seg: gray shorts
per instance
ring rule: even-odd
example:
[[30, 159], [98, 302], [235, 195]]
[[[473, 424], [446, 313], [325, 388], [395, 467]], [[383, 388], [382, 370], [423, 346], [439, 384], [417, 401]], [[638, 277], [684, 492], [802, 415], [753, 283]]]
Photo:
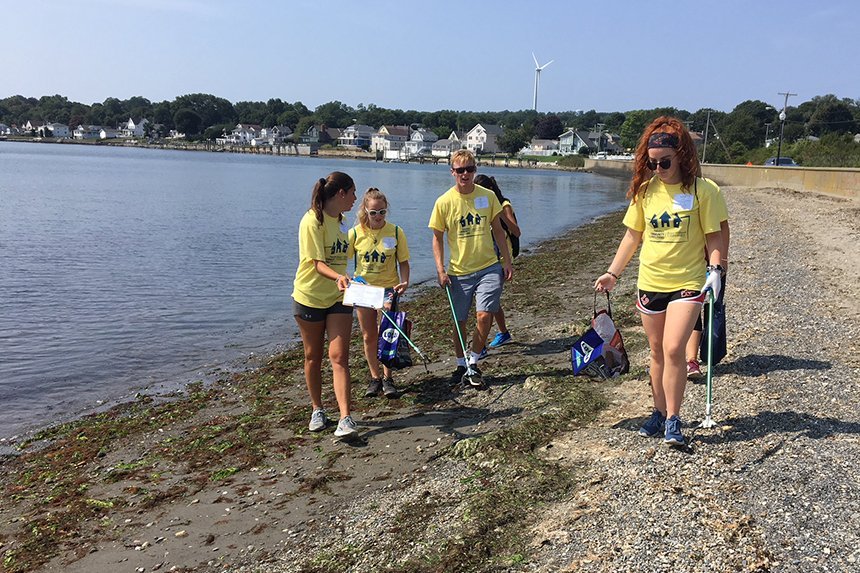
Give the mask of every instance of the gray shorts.
[[480, 271], [465, 275], [457, 276], [449, 275], [451, 282], [450, 290], [454, 308], [458, 321], [463, 321], [467, 319], [473, 296], [476, 302], [476, 311], [494, 313], [499, 310], [503, 281], [503, 273], [501, 264], [496, 263]]

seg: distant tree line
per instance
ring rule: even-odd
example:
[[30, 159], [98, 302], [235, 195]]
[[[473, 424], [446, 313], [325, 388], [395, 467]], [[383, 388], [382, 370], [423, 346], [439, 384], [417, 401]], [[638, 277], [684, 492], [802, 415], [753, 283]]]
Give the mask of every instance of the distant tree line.
[[[79, 124], [114, 127], [130, 118], [146, 118], [152, 123], [185, 133], [189, 139], [213, 139], [241, 122], [266, 126], [286, 125], [296, 133], [303, 133], [312, 125], [342, 128], [357, 123], [378, 127], [384, 125], [420, 125], [445, 139], [452, 131], [467, 131], [479, 123], [500, 125], [506, 129], [499, 143], [504, 150], [516, 151], [533, 138], [556, 139], [565, 129], [594, 130], [600, 124], [602, 130], [619, 134], [624, 147], [633, 148], [644, 127], [655, 117], [665, 114], [677, 116], [694, 131], [705, 132], [708, 109], [691, 112], [670, 107], [619, 112], [576, 111], [541, 113], [532, 110], [485, 112], [443, 110], [430, 112], [382, 108], [372, 104], [351, 107], [339, 101], [325, 103], [312, 110], [300, 102], [290, 103], [275, 97], [265, 102], [242, 101], [235, 103], [213, 95], [197, 93], [179, 96], [173, 100], [154, 103], [139, 95], [125, 100], [114, 98], [90, 105], [70, 101], [62, 95], [29, 98], [19, 95], [0, 99], [0, 123], [21, 125], [29, 121], [61, 122], [73, 129]], [[860, 166], [860, 146], [852, 137], [860, 131], [860, 100], [824, 95], [787, 108], [783, 132], [784, 155], [791, 155], [802, 164]], [[731, 112], [711, 111], [706, 161], [717, 163], [760, 162], [772, 153], [773, 149], [764, 149], [766, 139], [778, 139], [780, 129], [779, 110], [759, 100], [747, 100], [737, 105]]]

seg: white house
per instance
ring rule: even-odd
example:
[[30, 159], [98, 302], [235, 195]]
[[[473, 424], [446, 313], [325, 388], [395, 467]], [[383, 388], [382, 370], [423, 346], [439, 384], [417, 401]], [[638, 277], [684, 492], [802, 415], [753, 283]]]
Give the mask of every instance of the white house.
[[337, 139], [338, 145], [357, 147], [370, 147], [374, 133], [378, 130], [370, 126], [361, 124], [353, 124], [344, 129]]
[[371, 149], [374, 151], [382, 151], [386, 156], [390, 152], [398, 153], [409, 138], [410, 128], [406, 126], [383, 125], [373, 136], [371, 140]]
[[73, 132], [73, 138], [77, 140], [82, 140], [99, 139], [102, 126], [94, 125], [78, 125]]
[[0, 123], [0, 135], [9, 135], [11, 131], [10, 130], [10, 129], [6, 124]]
[[99, 133], [99, 138], [103, 140], [106, 139], [112, 139], [118, 137], [118, 131], [114, 129], [103, 127]]
[[439, 139], [435, 132], [421, 128], [412, 132], [409, 140], [403, 145], [403, 153], [406, 157], [417, 155], [432, 155], [432, 144]]
[[58, 123], [48, 123], [38, 129], [39, 134], [43, 137], [66, 138], [70, 135], [69, 127], [67, 125]]
[[456, 150], [461, 149], [461, 144], [459, 140], [453, 140], [449, 138], [444, 139], [440, 139], [432, 144], [431, 152], [434, 157], [448, 157]]
[[239, 123], [232, 129], [231, 133], [222, 138], [217, 138], [215, 142], [222, 144], [240, 145], [251, 144], [253, 140], [261, 137], [262, 127], [257, 124], [245, 124]]
[[476, 124], [466, 135], [465, 147], [476, 154], [485, 153], [495, 153], [500, 151], [496, 141], [498, 137], [503, 131], [501, 127], [497, 125], [490, 125]]
[[121, 124], [118, 128], [118, 136], [124, 138], [140, 138], [145, 136], [145, 127], [148, 122], [145, 118], [137, 120], [136, 122], [130, 117], [127, 122]]
[[525, 152], [532, 155], [541, 155], [548, 156], [558, 152], [559, 148], [559, 140], [536, 139], [532, 139]]

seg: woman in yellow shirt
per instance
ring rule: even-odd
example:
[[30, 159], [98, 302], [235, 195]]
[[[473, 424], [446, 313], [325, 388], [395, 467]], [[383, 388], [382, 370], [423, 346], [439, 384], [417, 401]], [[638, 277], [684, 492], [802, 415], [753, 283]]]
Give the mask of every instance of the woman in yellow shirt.
[[[354, 256], [356, 277], [360, 276], [370, 285], [385, 288], [385, 308], [391, 310], [394, 294], [402, 295], [408, 286], [410, 276], [409, 251], [406, 236], [402, 229], [386, 220], [389, 204], [385, 195], [376, 188], [371, 188], [363, 195], [358, 214], [358, 223], [349, 233], [350, 254]], [[371, 377], [365, 395], [369, 397], [377, 396], [381, 390], [388, 399], [398, 395], [389, 367], [382, 364], [382, 377], [377, 353], [378, 345], [378, 311], [364, 307], [355, 307], [363, 337], [364, 350]]]
[[307, 387], [313, 409], [309, 427], [309, 431], [322, 431], [329, 423], [322, 404], [322, 363], [326, 334], [329, 341], [329, 357], [333, 372], [333, 385], [341, 417], [334, 435], [345, 438], [357, 433], [357, 427], [350, 414], [350, 398], [351, 384], [348, 361], [353, 309], [342, 304], [342, 293], [350, 283], [346, 271], [348, 256], [347, 227], [342, 214], [350, 210], [356, 201], [355, 186], [351, 177], [341, 172], [333, 172], [315, 184], [312, 194], [311, 208], [302, 218], [299, 228], [299, 263], [294, 282], [294, 315], [300, 331], [304, 348], [304, 369]]
[[[658, 117], [644, 130], [636, 150], [634, 162], [634, 176], [627, 194], [631, 201], [624, 219], [626, 231], [609, 269], [594, 282], [597, 291], [611, 291], [641, 242], [637, 305], [651, 350], [650, 373], [654, 411], [638, 432], [649, 437], [663, 434], [665, 443], [675, 446], [685, 444], [679, 415], [687, 378], [685, 348], [708, 289], [718, 298], [720, 289], [722, 243], [718, 189], [714, 183], [699, 177], [700, 167], [695, 146], [685, 125], [675, 117]], [[708, 266], [702, 265], [702, 251], [707, 252]]]

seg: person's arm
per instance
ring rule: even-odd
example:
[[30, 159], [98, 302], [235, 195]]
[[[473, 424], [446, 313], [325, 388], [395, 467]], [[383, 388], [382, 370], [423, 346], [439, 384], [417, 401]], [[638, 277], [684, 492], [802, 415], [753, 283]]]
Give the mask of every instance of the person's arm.
[[443, 287], [450, 283], [450, 279], [445, 271], [444, 262], [444, 232], [439, 230], [433, 229], [433, 236], [432, 243], [433, 253], [437, 274], [437, 279], [440, 286]]
[[509, 233], [513, 236], [517, 237], [521, 237], [521, 231], [519, 227], [513, 210], [511, 206], [506, 204], [501, 212], [501, 216], [508, 228]]
[[722, 239], [722, 251], [721, 264], [724, 270], [727, 274], [729, 262], [729, 251], [730, 235], [729, 224], [727, 220], [725, 220], [720, 223], [720, 231]]
[[503, 271], [505, 280], [511, 280], [513, 274], [512, 259], [505, 232], [501, 225], [500, 215], [493, 219], [491, 223], [492, 232], [497, 246], [502, 256], [503, 265]]
[[618, 280], [629, 262], [632, 258], [636, 251], [642, 238], [642, 232], [634, 230], [628, 227], [620, 243], [612, 262], [608, 268], [607, 272], [598, 277], [594, 284], [595, 291], [604, 292], [610, 292], [616, 285]]
[[401, 282], [393, 288], [399, 294], [403, 294], [409, 285], [410, 273], [410, 265], [408, 260], [399, 262], [399, 274]]
[[345, 275], [341, 275], [335, 271], [325, 263], [325, 261], [315, 259], [313, 262], [315, 270], [323, 276], [332, 280], [336, 281], [339, 291], [345, 291], [349, 284], [349, 278]]

